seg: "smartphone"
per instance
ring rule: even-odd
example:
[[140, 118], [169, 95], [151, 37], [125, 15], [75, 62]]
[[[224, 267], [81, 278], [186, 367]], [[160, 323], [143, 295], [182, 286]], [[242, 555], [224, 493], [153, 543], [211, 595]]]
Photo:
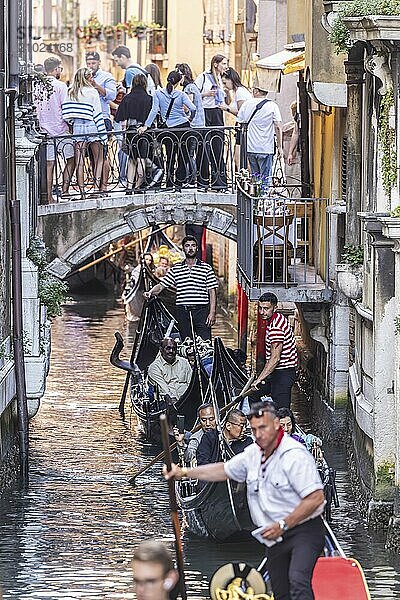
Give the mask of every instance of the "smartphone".
[[183, 415], [177, 415], [176, 427], [178, 428], [179, 432], [180, 433], [184, 433], [185, 420], [185, 416]]

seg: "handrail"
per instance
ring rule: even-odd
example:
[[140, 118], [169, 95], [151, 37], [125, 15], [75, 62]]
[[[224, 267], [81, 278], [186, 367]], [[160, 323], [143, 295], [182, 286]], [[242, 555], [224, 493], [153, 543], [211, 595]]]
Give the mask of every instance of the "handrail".
[[182, 127], [159, 129], [149, 129], [140, 135], [135, 127], [121, 131], [117, 129], [100, 135], [94, 134], [66, 135], [45, 139], [39, 147], [37, 169], [43, 168], [44, 162], [54, 160], [54, 194], [48, 190], [47, 201], [52, 202], [64, 197], [68, 199], [89, 198], [112, 193], [129, 194], [160, 190], [179, 191], [186, 189], [235, 193], [235, 150], [237, 126], [222, 127], [214, 126], [199, 128]]

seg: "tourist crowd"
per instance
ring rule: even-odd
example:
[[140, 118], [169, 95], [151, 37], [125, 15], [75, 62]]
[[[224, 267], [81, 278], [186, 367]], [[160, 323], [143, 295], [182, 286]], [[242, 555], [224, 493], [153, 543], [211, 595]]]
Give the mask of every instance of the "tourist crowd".
[[129, 48], [120, 45], [112, 53], [115, 62], [124, 72], [124, 79], [117, 83], [112, 74], [101, 69], [100, 55], [96, 52], [86, 53], [86, 66], [77, 70], [69, 87], [62, 81], [63, 65], [58, 57], [47, 58], [44, 62], [47, 94], [38, 94], [36, 105], [40, 129], [46, 136], [42, 158], [46, 165], [47, 202], [51, 203], [60, 198], [85, 198], [86, 194], [101, 196], [107, 194], [111, 174], [118, 170], [117, 182], [130, 194], [161, 186], [175, 191], [190, 187], [221, 192], [227, 190], [227, 154], [233, 155], [237, 170], [239, 166], [240, 128], [226, 129], [225, 115], [233, 114], [232, 124], [247, 123], [246, 143], [250, 170], [270, 178], [274, 153], [282, 155], [282, 124], [278, 105], [267, 98], [266, 90], [255, 87], [251, 91], [243, 85], [239, 74], [229, 66], [225, 55], [214, 55], [209, 68], [195, 78], [189, 65], [181, 62], [168, 75], [164, 87], [157, 64], [149, 64], [145, 68], [132, 62]]

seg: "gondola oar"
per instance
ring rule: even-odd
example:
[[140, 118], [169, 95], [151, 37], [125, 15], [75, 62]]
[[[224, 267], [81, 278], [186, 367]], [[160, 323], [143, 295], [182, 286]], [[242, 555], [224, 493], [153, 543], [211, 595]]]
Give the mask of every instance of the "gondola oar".
[[[165, 451], [163, 450], [144, 467], [139, 470], [136, 474], [131, 477], [128, 481], [129, 485], [134, 485], [137, 477], [141, 475], [145, 472], [155, 464], [163, 460], [165, 455]], [[243, 395], [251, 385], [254, 380], [255, 376], [254, 374], [248, 381], [238, 396], [233, 399], [230, 403], [225, 406], [220, 410], [220, 414], [224, 413], [235, 406], [244, 396]], [[173, 442], [169, 447], [171, 452], [177, 448], [177, 442]], [[197, 425], [190, 433], [194, 433], [200, 430], [201, 425]]]
[[202, 402], [202, 404], [204, 403], [205, 399], [202, 382], [202, 378], [200, 358], [198, 351], [196, 339], [196, 334], [194, 328], [192, 311], [190, 310], [189, 309], [190, 322], [193, 341], [194, 346], [194, 350], [199, 379], [200, 389], [200, 394]]
[[[179, 518], [178, 515], [178, 508], [175, 490], [175, 483], [173, 478], [168, 480], [168, 486], [169, 500], [171, 512], [171, 517], [175, 539], [175, 546], [177, 563], [177, 567], [179, 575], [179, 586], [182, 600], [187, 600], [187, 595], [185, 581], [183, 553]], [[169, 443], [169, 437], [167, 419], [165, 414], [161, 414], [160, 420], [162, 439], [164, 449], [166, 466], [168, 471], [171, 471], [172, 459]]]
[[[119, 253], [128, 248], [131, 248], [143, 242], [141, 237], [138, 239], [131, 241], [117, 249], [107, 253], [104, 255], [71, 272], [67, 276], [68, 278], [78, 273], [82, 272], [95, 265]], [[167, 225], [157, 229], [149, 234], [147, 237], [149, 237], [153, 234], [163, 231], [171, 225], [167, 224]]]

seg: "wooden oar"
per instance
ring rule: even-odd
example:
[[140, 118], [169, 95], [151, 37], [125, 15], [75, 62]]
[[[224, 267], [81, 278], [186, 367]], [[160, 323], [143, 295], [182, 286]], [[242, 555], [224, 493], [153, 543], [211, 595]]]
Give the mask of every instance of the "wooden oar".
[[[134, 247], [134, 246], [142, 243], [142, 238], [140, 234], [140, 238], [135, 240], [131, 241], [117, 249], [107, 253], [99, 258], [91, 262], [68, 274], [68, 278], [75, 274], [82, 272], [95, 265], [119, 253], [128, 248]], [[171, 225], [167, 225], [155, 230], [151, 232], [147, 237], [155, 233], [161, 232]]]
[[[177, 563], [177, 567], [179, 575], [179, 586], [182, 600], [187, 600], [187, 595], [185, 581], [183, 554], [180, 525], [178, 514], [178, 508], [175, 490], [175, 483], [173, 478], [168, 480], [168, 489], [171, 517], [175, 539], [175, 546]], [[172, 465], [172, 458], [169, 443], [168, 425], [166, 415], [162, 413], [160, 420], [162, 439], [164, 449], [166, 466], [168, 471], [171, 471]]]
[[[136, 474], [131, 477], [128, 481], [129, 485], [134, 485], [137, 477], [141, 475], [158, 462], [164, 459], [165, 455], [165, 451], [163, 450], [145, 466], [139, 470]], [[220, 410], [220, 414], [223, 414], [231, 408], [233, 408], [245, 395], [247, 390], [251, 385], [254, 380], [255, 376], [254, 374], [248, 381], [238, 396], [232, 401], [225, 406]], [[177, 448], [177, 442], [173, 442], [169, 447], [171, 452]], [[194, 433], [200, 430], [201, 426], [199, 423], [190, 433]]]

